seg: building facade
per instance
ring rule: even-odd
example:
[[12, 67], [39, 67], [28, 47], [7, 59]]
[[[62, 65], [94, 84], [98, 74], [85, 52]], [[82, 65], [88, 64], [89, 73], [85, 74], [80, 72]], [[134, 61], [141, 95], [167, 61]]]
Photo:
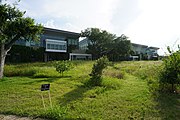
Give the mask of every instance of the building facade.
[[44, 61], [59, 60], [65, 60], [69, 59], [69, 54], [72, 53], [73, 50], [78, 49], [79, 49], [79, 39], [80, 35], [81, 34], [67, 31], [58, 30], [56, 29], [47, 28], [43, 29], [45, 30], [44, 34], [41, 37], [41, 47], [42, 45], [45, 49], [44, 56]]
[[22, 40], [18, 40], [10, 51], [7, 56], [7, 61], [10, 62], [24, 62], [39, 61], [43, 61], [60, 60], [68, 60], [69, 58], [69, 54], [72, 53], [73, 50], [79, 49], [79, 40], [80, 34], [78, 33], [60, 30], [49, 28], [44, 27], [43, 33], [40, 37], [40, 41], [35, 42], [30, 40], [28, 41]]
[[132, 43], [132, 48], [133, 54], [129, 57], [133, 59], [133, 60], [137, 60], [135, 59], [140, 60], [157, 60], [158, 58], [158, 49], [160, 48], [156, 47], [149, 47], [145, 45], [138, 44]]

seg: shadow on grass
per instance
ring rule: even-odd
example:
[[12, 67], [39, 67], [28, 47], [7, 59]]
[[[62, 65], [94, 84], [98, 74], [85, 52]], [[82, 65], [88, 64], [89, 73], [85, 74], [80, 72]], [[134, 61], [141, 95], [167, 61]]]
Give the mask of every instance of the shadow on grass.
[[7, 78], [2, 78], [1, 80], [0, 78], [0, 82], [6, 82], [7, 80]]
[[32, 77], [33, 80], [23, 83], [24, 84], [29, 84], [29, 85], [43, 82], [51, 83], [56, 81], [62, 78], [71, 78], [71, 76], [61, 76], [63, 77], [58, 77], [44, 78], [34, 78]]
[[87, 87], [83, 85], [81, 86], [79, 86], [73, 90], [67, 93], [63, 96], [60, 98], [59, 99], [59, 104], [63, 106], [67, 106], [66, 105], [77, 100], [82, 100], [84, 96], [83, 95], [84, 93], [93, 88], [89, 87]]
[[160, 93], [159, 94], [156, 98], [155, 101], [156, 99], [157, 105], [157, 109], [159, 110], [159, 114], [161, 118], [161, 119], [166, 120], [179, 120], [180, 118], [180, 94]]

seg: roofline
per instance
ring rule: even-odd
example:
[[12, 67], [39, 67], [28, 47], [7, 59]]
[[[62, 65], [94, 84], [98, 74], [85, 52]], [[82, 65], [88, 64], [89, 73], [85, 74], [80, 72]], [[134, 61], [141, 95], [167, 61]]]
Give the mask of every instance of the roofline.
[[55, 32], [57, 32], [69, 34], [73, 35], [80, 36], [80, 33], [73, 32], [62, 30], [51, 28], [44, 27], [44, 30]]
[[144, 45], [135, 43], [131, 43], [133, 46], [133, 44], [136, 45], [145, 47], [149, 47], [146, 45]]
[[142, 46], [148, 48], [157, 49], [155, 50], [161, 49], [157, 47], [153, 47], [151, 46], [149, 47], [146, 45], [139, 44], [133, 43], [130, 44], [134, 45], [132, 44]]
[[157, 50], [161, 48], [155, 47], [151, 47], [153, 46], [147, 48], [157, 49]]

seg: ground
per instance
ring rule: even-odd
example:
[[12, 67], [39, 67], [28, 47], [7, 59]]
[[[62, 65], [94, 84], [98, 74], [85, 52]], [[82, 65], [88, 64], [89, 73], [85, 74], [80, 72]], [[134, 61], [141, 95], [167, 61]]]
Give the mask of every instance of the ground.
[[[159, 120], [165, 119], [172, 120], [179, 120], [180, 116], [180, 94], [163, 93], [153, 94], [153, 91], [156, 86], [155, 82], [161, 62], [157, 61], [148, 61], [124, 62], [114, 63], [114, 65], [107, 68], [103, 73], [102, 86], [91, 87], [87, 86], [87, 82], [90, 78], [89, 74], [91, 72], [94, 61], [84, 62], [86, 61], [74, 61], [74, 67], [69, 71], [65, 72], [63, 76], [55, 71], [54, 62], [50, 63], [32, 63], [28, 64], [6, 65], [5, 68], [5, 76], [7, 76], [0, 81], [0, 119], [7, 120], [34, 120], [32, 119], [39, 120], [39, 118], [45, 118], [53, 120], [70, 119], [101, 119], [105, 120], [118, 119], [136, 119]], [[53, 108], [50, 107], [48, 93], [47, 91], [41, 92], [40, 89], [41, 85], [51, 83], [50, 90]], [[46, 108], [43, 107], [41, 94], [44, 96]], [[4, 116], [9, 114], [10, 116]], [[11, 116], [12, 115], [16, 115], [18, 116]]]
[[13, 115], [4, 115], [0, 114], [0, 120], [46, 120], [44, 119], [39, 118], [25, 117], [21, 117]]

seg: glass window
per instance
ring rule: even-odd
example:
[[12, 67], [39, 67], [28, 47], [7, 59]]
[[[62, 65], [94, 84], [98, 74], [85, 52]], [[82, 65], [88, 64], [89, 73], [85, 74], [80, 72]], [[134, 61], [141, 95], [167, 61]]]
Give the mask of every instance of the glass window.
[[62, 41], [56, 40], [47, 39], [46, 42], [46, 51], [59, 52], [66, 52], [66, 41]]
[[68, 44], [71, 45], [78, 45], [78, 40], [76, 39], [68, 39]]
[[50, 44], [47, 44], [47, 48], [50, 49]]

